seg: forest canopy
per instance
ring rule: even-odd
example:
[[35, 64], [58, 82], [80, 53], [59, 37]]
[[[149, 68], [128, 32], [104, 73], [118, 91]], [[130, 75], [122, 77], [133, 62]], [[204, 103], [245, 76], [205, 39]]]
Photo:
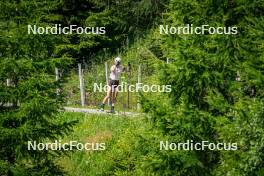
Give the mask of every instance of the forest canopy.
[[[69, 137], [78, 127], [81, 117], [73, 114], [71, 118], [62, 113], [69, 97], [63, 92], [74, 78], [69, 73], [75, 72], [78, 64], [100, 65], [104, 62], [112, 62], [114, 57], [119, 56], [124, 60], [124, 64], [132, 63], [135, 68], [142, 64], [148, 65], [143, 67], [144, 79], [164, 85], [171, 85], [171, 92], [156, 94], [140, 94], [135, 106], [140, 103], [142, 107], [140, 120], [132, 123], [121, 120], [122, 134], [115, 131], [119, 136], [114, 136], [108, 147], [107, 165], [101, 169], [105, 172], [97, 175], [198, 175], [245, 175], [259, 176], [264, 174], [264, 36], [264, 0], [258, 0], [193, 0], [70, 0], [19, 0], [15, 1], [4, 0], [0, 2], [0, 140], [0, 175], [68, 175], [67, 171], [55, 160], [68, 154], [64, 151], [40, 151], [27, 149], [27, 141], [48, 142]], [[196, 143], [203, 141], [214, 143], [236, 143], [236, 150], [160, 150], [160, 141], [171, 143], [179, 143], [189, 141]], [[55, 78], [54, 70], [58, 68], [66, 73], [59, 80]], [[103, 154], [89, 154], [90, 158], [101, 158]], [[69, 25], [76, 29], [71, 33], [63, 33], [70, 30]], [[77, 159], [86, 156], [85, 154], [74, 155]], [[99, 165], [106, 162], [94, 159]], [[89, 77], [98, 78], [96, 73]], [[203, 26], [208, 29], [202, 32]]]

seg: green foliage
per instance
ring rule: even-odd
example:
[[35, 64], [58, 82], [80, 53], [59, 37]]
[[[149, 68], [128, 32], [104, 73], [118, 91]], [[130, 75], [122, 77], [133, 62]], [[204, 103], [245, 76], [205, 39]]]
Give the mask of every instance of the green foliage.
[[[106, 150], [102, 151], [94, 151], [90, 152], [84, 151], [78, 151], [67, 156], [59, 159], [58, 162], [70, 175], [138, 175], [142, 172], [140, 167], [144, 160], [144, 154], [153, 146], [147, 146], [147, 139], [140, 137], [144, 134], [150, 137], [159, 134], [155, 131], [150, 129], [150, 124], [145, 122], [142, 118], [138, 117], [132, 118], [127, 118], [123, 116], [90, 115], [86, 115], [73, 113], [63, 113], [64, 119], [70, 119], [78, 117], [79, 122], [74, 129], [74, 133], [73, 133], [62, 140], [72, 140], [72, 139], [84, 142], [88, 142], [92, 140], [94, 142], [106, 142]], [[141, 123], [140, 127], [138, 127], [137, 123]]]
[[[116, 0], [100, 1], [96, 0], [14, 1], [5, 0], [0, 2], [0, 115], [0, 175], [60, 175], [64, 173], [53, 159], [61, 152], [33, 151], [27, 150], [27, 141], [35, 140], [39, 142], [55, 140], [70, 132], [75, 119], [81, 118], [83, 125], [75, 128], [81, 140], [85, 140], [85, 137], [97, 134], [96, 128], [113, 131], [113, 136], [107, 140], [109, 149], [103, 153], [86, 153], [78, 152], [71, 155], [74, 167], [71, 167], [68, 160], [64, 160], [69, 172], [76, 175], [86, 174], [99, 175], [263, 175], [264, 141], [263, 121], [264, 113], [264, 56], [263, 19], [264, 5], [262, 0], [245, 1], [181, 0], [162, 1], [158, 0]], [[65, 73], [72, 73], [70, 69], [78, 62], [99, 64], [117, 54], [117, 48], [124, 61], [132, 63], [132, 73], [136, 72], [138, 63], [142, 65], [142, 83], [172, 85], [172, 92], [168, 94], [142, 95], [142, 107], [151, 121], [151, 125], [141, 119], [131, 120], [119, 118], [107, 118], [101, 121], [101, 117], [92, 117], [88, 120], [84, 120], [82, 115], [58, 114], [65, 102], [63, 93], [57, 93], [57, 89], [62, 89], [62, 82], [64, 88], [71, 91], [79, 92], [77, 85], [78, 78], [70, 75], [67, 80], [55, 81], [54, 68], [65, 69]], [[238, 27], [238, 34], [234, 35], [194, 35], [159, 35], [158, 23], [174, 26], [183, 26], [187, 24], [233, 27]], [[74, 25], [83, 26], [106, 26], [106, 35], [27, 35], [27, 25], [51, 26], [55, 23], [65, 26]], [[195, 142], [208, 141], [215, 143], [221, 142], [238, 144], [238, 151], [171, 151], [159, 150], [159, 140], [166, 140], [177, 143], [191, 140]], [[90, 70], [86, 79], [90, 82], [96, 78], [103, 83], [104, 74], [89, 74], [94, 70]], [[132, 82], [136, 83], [136, 73], [132, 78]], [[170, 58], [170, 64], [165, 64], [166, 58]], [[102, 71], [103, 65], [94, 67]]]
[[[60, 22], [65, 25], [76, 24], [80, 26], [84, 26], [105, 27], [106, 31], [106, 35], [81, 35], [75, 34], [64, 37], [66, 42], [56, 47], [58, 55], [67, 54], [74, 58], [79, 62], [86, 62], [91, 63], [98, 59], [98, 57], [102, 56], [101, 51], [107, 48], [107, 52], [113, 54], [117, 54], [117, 49], [121, 47], [129, 38], [132, 44], [136, 36], [142, 36], [152, 27], [152, 23], [156, 21], [160, 18], [160, 14], [164, 9], [164, 4], [157, 0], [139, 0], [135, 1], [123, 0], [125, 1], [113, 0], [104, 1], [92, 0], [88, 1], [82, 0], [76, 0], [74, 1], [62, 1], [57, 11], [58, 15], [64, 16], [63, 17]], [[104, 58], [105, 61], [108, 58]]]
[[[167, 174], [172, 176], [175, 172], [179, 175], [205, 175], [205, 173], [216, 175], [260, 175], [263, 171], [263, 118], [263, 38], [263, 2], [255, 1], [234, 1], [219, 2], [207, 1], [170, 1], [169, 10], [165, 23], [180, 27], [187, 23], [196, 26], [207, 24], [211, 26], [238, 26], [239, 35], [191, 35], [161, 36], [162, 48], [165, 57], [174, 58], [173, 64], [161, 66], [161, 84], [172, 84], [172, 91], [169, 97], [165, 96], [159, 97], [157, 101], [147, 98], [143, 100], [145, 111], [151, 113], [154, 126], [159, 128], [174, 142], [182, 142], [188, 140], [218, 142], [236, 142], [238, 146], [238, 151], [176, 151], [177, 155], [182, 156], [173, 158], [174, 154], [172, 151], [168, 156], [161, 157], [163, 162], [172, 158], [172, 162], [167, 164], [173, 170]], [[160, 164], [159, 170], [169, 171]], [[235, 81], [240, 74], [241, 81]], [[179, 162], [184, 165], [174, 164]], [[151, 167], [156, 168], [156, 164]]]
[[57, 94], [55, 89], [60, 88], [60, 82], [55, 81], [54, 73], [55, 67], [63, 68], [70, 63], [68, 58], [54, 58], [54, 49], [56, 44], [60, 43], [59, 37], [55, 36], [27, 35], [27, 24], [45, 24], [39, 22], [37, 17], [44, 15], [53, 10], [57, 6], [57, 1], [49, 1], [32, 3], [29, 1], [22, 1], [16, 4], [7, 1], [1, 3], [1, 37], [0, 84], [0, 142], [1, 148], [0, 153], [1, 163], [0, 167], [1, 175], [62, 175], [62, 170], [53, 162], [54, 156], [59, 156], [61, 152], [40, 151], [28, 150], [27, 145], [28, 141], [44, 142], [48, 140], [54, 140], [61, 136], [69, 133], [74, 122], [72, 121], [67, 122], [61, 121], [57, 111], [61, 110], [64, 102], [63, 94]]

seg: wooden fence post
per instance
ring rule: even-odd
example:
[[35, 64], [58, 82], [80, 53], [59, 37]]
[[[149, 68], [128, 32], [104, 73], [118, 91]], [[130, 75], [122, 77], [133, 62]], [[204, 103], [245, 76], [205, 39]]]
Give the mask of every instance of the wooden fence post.
[[83, 74], [80, 62], [78, 65], [79, 76], [80, 86], [81, 103], [81, 104], [84, 108], [85, 104], [85, 90], [84, 83]]
[[[11, 79], [6, 79], [6, 83], [7, 87], [8, 87], [12, 86], [12, 82]], [[8, 101], [6, 104], [7, 107], [9, 107], [13, 105], [12, 103]]]
[[128, 83], [127, 98], [127, 107], [129, 110], [130, 106], [130, 93], [129, 89], [131, 81], [131, 66], [130, 62], [128, 62], [128, 66], [127, 70], [128, 76]]
[[[55, 68], [55, 72], [56, 78], [55, 77], [57, 83], [58, 80], [59, 82], [60, 75], [59, 77], [59, 72], [58, 68]], [[59, 89], [58, 87], [56, 90], [57, 95], [59, 95], [60, 90]]]
[[[138, 68], [138, 84], [142, 83], [141, 82], [141, 65], [139, 65]], [[138, 94], [137, 106], [137, 110], [140, 110], [141, 108], [141, 106], [139, 98], [140, 95]]]
[[[108, 85], [109, 80], [108, 77], [108, 64], [109, 63], [105, 62], [105, 73], [106, 81], [106, 85]], [[108, 105], [110, 105], [110, 99], [108, 99]], [[107, 87], [107, 88], [108, 88], [109, 87]]]

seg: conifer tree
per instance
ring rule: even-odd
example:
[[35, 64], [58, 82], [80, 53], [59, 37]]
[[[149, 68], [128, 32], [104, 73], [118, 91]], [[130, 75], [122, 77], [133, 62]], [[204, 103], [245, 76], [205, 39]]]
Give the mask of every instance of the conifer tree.
[[200, 151], [168, 151], [155, 154], [161, 161], [158, 167], [153, 160], [153, 170], [171, 175], [263, 175], [263, 138], [264, 134], [263, 127], [264, 122], [263, 115], [264, 66], [263, 43], [264, 5], [262, 1], [194, 1], [188, 0], [180, 1], [175, 0], [170, 1], [169, 10], [163, 24], [174, 26], [184, 26], [189, 23], [194, 26], [208, 25], [216, 27], [237, 27], [239, 34], [231, 35], [210, 34], [198, 35], [194, 34], [168, 35], [163, 35], [160, 40], [163, 51], [165, 57], [172, 58], [173, 62], [162, 66], [161, 71], [161, 83], [172, 85], [172, 92], [167, 96], [158, 97], [158, 100], [145, 98], [144, 109], [151, 114], [154, 126], [160, 128], [171, 142], [185, 142], [190, 139], [194, 142], [209, 141], [213, 143], [226, 142], [237, 143], [238, 149], [234, 151], [212, 151], [208, 150]]
[[51, 13], [57, 9], [59, 1], [18, 1], [14, 3], [10, 1], [2, 1], [0, 7], [1, 25], [0, 52], [1, 50], [0, 69], [0, 151], [0, 175], [61, 175], [62, 171], [55, 163], [53, 159], [61, 153], [61, 151], [39, 150], [28, 150], [28, 141], [39, 143], [52, 142], [70, 131], [74, 121], [69, 122], [61, 120], [58, 112], [62, 109], [64, 99], [62, 94], [57, 94], [56, 89], [60, 87], [60, 82], [55, 82], [55, 67], [64, 68], [70, 60], [63, 58], [55, 58], [54, 54], [55, 46], [62, 41], [58, 36], [50, 35], [38, 35], [28, 34], [27, 25], [32, 25], [45, 26], [53, 20]]

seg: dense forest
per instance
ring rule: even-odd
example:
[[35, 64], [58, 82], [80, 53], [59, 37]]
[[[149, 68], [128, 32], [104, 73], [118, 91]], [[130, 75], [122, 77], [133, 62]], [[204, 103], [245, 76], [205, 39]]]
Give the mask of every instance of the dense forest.
[[[0, 175], [136, 175], [158, 175], [201, 176], [208, 175], [249, 176], [264, 176], [264, 0], [258, 0], [104, 0], [32, 0], [1, 0], [0, 5], [0, 140]], [[104, 72], [104, 62], [112, 63], [113, 59], [120, 56], [124, 65], [132, 64], [133, 74], [131, 80], [137, 80], [136, 69], [141, 64], [143, 74], [142, 81], [149, 84], [171, 85], [171, 91], [160, 93], [138, 93], [131, 102], [132, 110], [139, 115], [128, 118], [122, 115], [73, 113], [65, 111], [64, 107], [70, 105], [66, 102], [75, 101], [66, 92], [78, 86], [78, 77], [74, 76], [78, 64], [86, 65], [87, 84], [95, 80], [105, 83]], [[60, 141], [65, 142], [71, 140], [106, 142], [105, 151], [31, 150], [27, 146], [29, 141], [46, 142]], [[236, 144], [233, 148], [219, 150], [207, 148], [200, 150], [190, 150], [160, 149], [166, 141], [171, 144], [183, 143], [187, 141], [193, 144], [202, 142]], [[51, 34], [33, 34], [33, 25], [50, 30], [54, 26], [66, 27], [72, 25], [89, 28], [92, 33]], [[224, 33], [214, 33], [209, 30], [198, 34], [195, 30], [190, 33], [183, 28], [199, 26], [225, 27]], [[55, 79], [55, 69], [60, 69], [60, 79]], [[182, 26], [181, 34], [175, 27]], [[97, 68], [101, 73], [94, 72], [92, 68]], [[140, 102], [140, 110], [135, 108]], [[120, 93], [120, 99], [126, 95]], [[102, 99], [101, 94], [97, 103]]]

